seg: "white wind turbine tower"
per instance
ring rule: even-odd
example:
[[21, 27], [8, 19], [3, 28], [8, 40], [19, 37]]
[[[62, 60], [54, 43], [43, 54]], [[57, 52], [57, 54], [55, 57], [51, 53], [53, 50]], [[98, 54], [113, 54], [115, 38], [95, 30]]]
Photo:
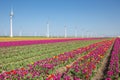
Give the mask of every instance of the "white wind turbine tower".
[[13, 37], [12, 25], [12, 20], [13, 14], [13, 10], [11, 8], [10, 17], [10, 37]]
[[37, 32], [34, 32], [34, 36], [37, 36]]
[[67, 35], [67, 28], [65, 24], [64, 29], [64, 36], [66, 39]]
[[84, 38], [84, 29], [81, 29], [81, 37]]
[[49, 37], [49, 22], [47, 22], [47, 37]]
[[75, 26], [75, 37], [77, 37], [77, 28]]
[[22, 36], [22, 32], [20, 30], [19, 35], [20, 36]]

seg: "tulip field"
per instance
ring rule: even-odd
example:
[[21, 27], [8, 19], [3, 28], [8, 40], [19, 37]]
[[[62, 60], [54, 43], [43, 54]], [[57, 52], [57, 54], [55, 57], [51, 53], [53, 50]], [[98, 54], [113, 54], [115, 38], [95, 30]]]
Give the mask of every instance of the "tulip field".
[[0, 80], [120, 80], [120, 38], [28, 38], [0, 38]]

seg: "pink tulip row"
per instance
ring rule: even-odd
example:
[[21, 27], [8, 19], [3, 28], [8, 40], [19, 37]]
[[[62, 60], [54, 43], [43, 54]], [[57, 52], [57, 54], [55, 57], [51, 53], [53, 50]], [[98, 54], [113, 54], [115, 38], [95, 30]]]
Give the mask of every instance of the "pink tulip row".
[[109, 65], [107, 73], [107, 77], [106, 80], [118, 80], [118, 79], [120, 72], [120, 62], [119, 64], [120, 58], [120, 38], [117, 38], [115, 41], [113, 49], [111, 53], [111, 56]]
[[103, 42], [99, 42], [88, 46], [87, 47], [79, 48], [76, 50], [74, 50], [70, 52], [66, 52], [57, 56], [53, 56], [52, 58], [49, 58], [32, 63], [34, 64], [30, 64], [29, 63], [28, 68], [25, 69], [25, 68], [16, 69], [8, 72], [4, 72], [0, 74], [0, 79], [4, 80], [9, 79], [13, 79], [17, 78], [18, 80], [21, 79], [26, 79], [38, 77], [42, 75], [46, 77], [46, 75], [49, 75], [50, 74], [49, 71], [53, 70], [55, 66], [59, 65], [64, 63], [70, 59], [72, 59], [76, 57], [77, 56], [82, 53], [90, 50], [96, 47], [101, 45], [103, 43], [107, 41], [101, 41]]
[[[72, 66], [67, 67], [66, 73], [65, 71], [63, 74], [59, 73], [56, 74], [52, 77], [50, 77], [51, 78], [54, 80], [61, 80], [62, 77], [64, 80], [91, 80], [92, 77], [90, 76], [95, 76], [92, 74], [96, 74], [94, 72], [95, 68], [96, 70], [98, 66], [96, 65], [100, 64], [101, 60], [103, 59], [106, 54], [106, 52], [111, 46], [113, 42], [113, 40], [111, 41], [104, 42], [104, 44], [103, 44], [94, 50], [90, 52], [86, 55], [82, 57], [81, 57], [75, 62], [74, 62]], [[46, 79], [50, 80], [49, 77], [48, 78]]]
[[4, 42], [0, 42], [0, 47], [4, 47], [15, 46], [21, 46], [26, 45], [39, 44], [45, 44], [50, 43], [63, 42], [69, 41], [80, 40], [89, 40], [100, 39], [98, 38], [64, 38], [66, 39], [62, 38], [64, 39], [56, 39], [52, 40], [54, 39], [50, 40], [35, 40], [21, 41], [16, 41]]

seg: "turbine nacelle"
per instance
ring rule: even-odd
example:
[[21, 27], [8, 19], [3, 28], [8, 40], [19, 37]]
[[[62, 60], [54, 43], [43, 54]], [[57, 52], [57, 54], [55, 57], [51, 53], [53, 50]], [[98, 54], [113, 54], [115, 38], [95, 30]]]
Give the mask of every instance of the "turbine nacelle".
[[12, 17], [14, 15], [13, 10], [11, 10], [10, 15]]

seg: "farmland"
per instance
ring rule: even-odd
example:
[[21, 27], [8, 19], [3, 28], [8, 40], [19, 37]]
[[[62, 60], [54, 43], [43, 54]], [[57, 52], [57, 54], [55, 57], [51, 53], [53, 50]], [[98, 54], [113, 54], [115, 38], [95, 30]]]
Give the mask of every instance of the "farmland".
[[34, 80], [38, 79], [39, 80], [82, 80], [98, 80], [102, 79], [111, 80], [118, 79], [119, 77], [119, 63], [120, 39], [118, 38], [33, 38], [35, 39], [29, 38], [5, 38], [1, 38], [0, 43], [0, 79], [3, 80]]

